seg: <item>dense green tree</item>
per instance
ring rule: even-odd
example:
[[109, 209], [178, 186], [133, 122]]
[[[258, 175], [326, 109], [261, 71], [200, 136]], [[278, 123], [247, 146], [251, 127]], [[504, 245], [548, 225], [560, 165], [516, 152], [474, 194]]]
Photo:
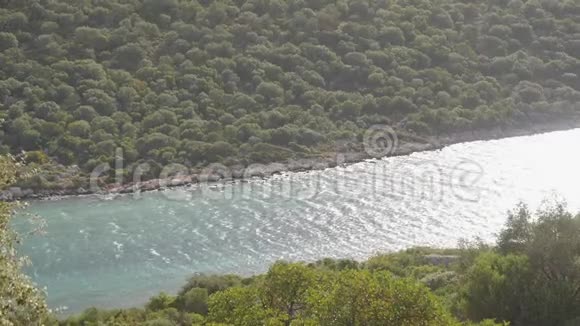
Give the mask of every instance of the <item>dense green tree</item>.
[[468, 316], [473, 319], [492, 318], [509, 321], [516, 325], [562, 325], [580, 319], [580, 310], [578, 310], [580, 287], [580, 270], [578, 264], [580, 245], [578, 237], [580, 230], [580, 217], [568, 213], [563, 204], [556, 204], [539, 211], [535, 216], [523, 205], [510, 213], [506, 227], [498, 238], [498, 251], [504, 255], [492, 253], [480, 256], [467, 274], [465, 293]]
[[101, 50], [106, 49], [108, 43], [108, 39], [101, 29], [94, 28], [83, 26], [76, 28], [75, 33], [75, 39], [78, 43], [78, 44], [89, 48], [93, 48], [97, 50]]
[[451, 325], [455, 324], [452, 318], [429, 292], [429, 290], [411, 280], [394, 278], [391, 274], [384, 272], [372, 273], [368, 271], [346, 270], [337, 275], [324, 278], [315, 290], [310, 292], [309, 300], [312, 317], [320, 325]]
[[208, 290], [204, 288], [194, 288], [186, 292], [183, 296], [183, 301], [182, 306], [185, 311], [190, 312], [206, 315], [208, 311]]
[[314, 282], [314, 272], [308, 267], [302, 264], [279, 262], [271, 266], [263, 281], [261, 294], [262, 300], [266, 306], [275, 310], [283, 312], [287, 316], [288, 322], [297, 317], [300, 311], [306, 305], [306, 295], [308, 290]]
[[14, 34], [10, 33], [3, 32], [1, 33], [0, 34], [0, 49], [4, 51], [5, 50], [12, 48], [17, 48], [19, 43], [17, 38]]
[[208, 320], [220, 323], [235, 325], [259, 325], [271, 319], [275, 319], [275, 311], [266, 309], [260, 302], [259, 295], [257, 288], [252, 287], [234, 287], [214, 294], [210, 297], [209, 304], [209, 311]]
[[186, 293], [195, 288], [200, 288], [207, 289], [209, 295], [219, 291], [222, 291], [228, 288], [236, 286], [240, 286], [242, 283], [242, 277], [235, 275], [224, 275], [220, 276], [214, 275], [198, 275], [191, 278], [179, 293], [182, 295]]
[[[0, 324], [5, 325], [39, 325], [43, 324], [48, 316], [48, 310], [41, 293], [22, 272], [23, 260], [16, 255], [14, 247], [17, 239], [15, 234], [10, 228], [10, 220], [13, 214], [14, 204], [0, 201], [0, 252]], [[13, 183], [19, 168], [11, 157], [2, 156], [0, 159], [0, 188]]]
[[478, 257], [474, 264], [467, 273], [467, 282], [465, 286], [465, 295], [467, 315], [470, 319], [479, 320], [492, 317], [501, 320], [510, 320], [516, 322], [523, 322], [523, 320], [518, 320], [522, 308], [519, 304], [522, 295], [530, 296], [527, 290], [532, 283], [530, 268], [528, 259], [524, 256], [509, 255], [505, 257], [497, 254], [490, 253]]

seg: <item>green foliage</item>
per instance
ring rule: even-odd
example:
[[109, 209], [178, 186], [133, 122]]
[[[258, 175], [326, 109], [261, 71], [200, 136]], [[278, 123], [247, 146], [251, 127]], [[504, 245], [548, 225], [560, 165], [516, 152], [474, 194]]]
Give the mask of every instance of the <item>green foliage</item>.
[[523, 204], [510, 213], [506, 227], [499, 236], [497, 249], [498, 253], [489, 253], [479, 256], [466, 274], [465, 292], [464, 296], [467, 316], [476, 320], [484, 318], [493, 318], [510, 321], [515, 325], [564, 325], [580, 318], [579, 302], [580, 284], [580, 268], [578, 264], [580, 257], [580, 215], [575, 216], [567, 212], [563, 204], [555, 204], [537, 212], [534, 216]]
[[410, 279], [399, 279], [386, 272], [373, 272], [365, 270], [346, 269], [340, 272], [331, 272], [306, 266], [302, 264], [280, 262], [273, 265], [263, 279], [249, 287], [234, 287], [222, 292], [218, 292], [210, 297], [209, 312], [209, 319], [218, 322], [237, 325], [253, 325], [265, 323], [271, 325], [431, 325], [453, 325], [455, 321], [426, 287]]
[[429, 265], [425, 257], [428, 251], [417, 248], [394, 254], [385, 254], [372, 257], [367, 261], [365, 262], [364, 267], [372, 271], [387, 271], [401, 277], [413, 277], [417, 279], [420, 279], [429, 274], [438, 272], [444, 269], [436, 266]]
[[188, 312], [191, 312], [204, 315], [208, 313], [208, 290], [204, 288], [194, 288], [185, 293], [182, 297], [183, 305], [183, 309]]
[[529, 261], [526, 256], [517, 256], [513, 255], [503, 256], [493, 253], [487, 253], [478, 257], [474, 264], [466, 274], [466, 284], [464, 285], [467, 315], [470, 319], [477, 320], [491, 317], [495, 317], [501, 320], [514, 320], [514, 317], [518, 315], [521, 308], [518, 304], [521, 295], [524, 294], [531, 281]]
[[306, 296], [308, 289], [314, 284], [314, 271], [310, 268], [302, 264], [279, 262], [273, 265], [265, 276], [261, 285], [261, 292], [262, 302], [268, 307], [285, 314], [287, 319], [292, 320], [298, 316], [306, 303]]
[[208, 320], [226, 324], [245, 326], [262, 324], [264, 321], [275, 318], [275, 312], [264, 307], [261, 303], [259, 296], [259, 292], [257, 288], [249, 287], [234, 287], [221, 292], [216, 293], [210, 297], [209, 306], [209, 311]]
[[206, 289], [209, 295], [214, 293], [220, 291], [233, 287], [240, 286], [242, 285], [242, 278], [236, 275], [225, 275], [221, 276], [215, 275], [199, 275], [191, 278], [184, 287], [180, 290], [179, 294], [183, 295], [193, 289], [199, 288]]
[[33, 151], [31, 152], [26, 152], [25, 155], [24, 159], [26, 163], [28, 163], [45, 164], [49, 162], [49, 158], [48, 157], [44, 152], [38, 151]]
[[167, 294], [165, 293], [160, 293], [159, 295], [151, 298], [150, 299], [146, 306], [147, 309], [153, 311], [159, 311], [164, 310], [171, 307], [175, 299]]
[[435, 325], [451, 325], [455, 323], [450, 315], [440, 304], [428, 289], [413, 280], [397, 278], [386, 272], [371, 272], [367, 270], [348, 270], [332, 276], [324, 278], [310, 294], [308, 307], [312, 317], [320, 325]]
[[206, 165], [213, 162], [262, 163], [323, 154], [340, 138], [361, 137], [371, 121], [387, 121], [411, 132], [430, 135], [558, 119], [577, 113], [580, 85], [577, 74], [579, 47], [576, 33], [578, 4], [572, 1], [502, 2], [444, 0], [406, 1], [231, 1], [189, 1], [161, 0], [76, 3], [64, 0], [46, 1], [14, 1], [0, 9], [0, 107], [2, 152], [40, 151], [66, 165], [79, 165], [86, 173], [98, 162], [112, 160], [114, 147], [124, 147], [126, 166], [137, 163]]
[[[39, 325], [47, 322], [48, 314], [48, 310], [42, 294], [21, 271], [24, 261], [16, 255], [14, 246], [17, 239], [15, 234], [10, 230], [9, 225], [15, 205], [0, 201], [0, 319], [0, 325]], [[16, 175], [20, 169], [11, 157], [0, 156], [0, 189], [14, 182]]]

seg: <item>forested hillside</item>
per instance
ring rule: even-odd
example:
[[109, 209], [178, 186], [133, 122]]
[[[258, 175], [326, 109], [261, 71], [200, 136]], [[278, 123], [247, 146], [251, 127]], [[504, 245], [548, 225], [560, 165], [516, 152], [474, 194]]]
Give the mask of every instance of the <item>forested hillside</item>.
[[85, 172], [102, 162], [113, 162], [115, 147], [123, 147], [126, 163], [146, 162], [157, 164], [182, 163], [197, 167], [213, 162], [232, 164], [273, 161], [314, 154], [334, 147], [335, 140], [360, 138], [362, 131], [374, 123], [387, 123], [420, 135], [439, 135], [464, 130], [521, 124], [560, 118], [578, 111], [576, 103], [580, 98], [580, 5], [577, 1], [468, 0], [249, 0], [182, 0], [2, 0], [0, 12], [0, 152], [41, 151], [30, 157], [42, 163], [46, 155], [65, 165], [79, 165]]

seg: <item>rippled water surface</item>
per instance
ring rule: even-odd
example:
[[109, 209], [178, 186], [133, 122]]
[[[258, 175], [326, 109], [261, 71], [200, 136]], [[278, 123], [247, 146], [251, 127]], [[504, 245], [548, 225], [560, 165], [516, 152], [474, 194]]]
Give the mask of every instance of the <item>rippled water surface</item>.
[[[580, 199], [577, 188], [580, 183], [580, 129], [533, 136], [454, 145], [442, 150], [355, 164], [345, 167], [305, 173], [294, 173], [266, 180], [209, 187], [196, 187], [112, 198], [89, 197], [32, 203], [27, 211], [41, 215], [46, 222], [46, 235], [27, 238], [22, 250], [34, 262], [28, 273], [42, 286], [46, 286], [51, 307], [66, 306], [72, 313], [94, 305], [102, 307], [129, 306], [142, 303], [150, 296], [162, 291], [175, 291], [194, 272], [247, 274], [264, 271], [269, 264], [279, 259], [312, 261], [323, 257], [348, 257], [362, 259], [377, 252], [394, 250], [417, 245], [454, 246], [460, 238], [480, 237], [491, 242], [504, 223], [505, 212], [521, 199], [536, 208], [544, 197], [556, 194], [567, 200], [570, 208], [580, 210]], [[28, 223], [20, 217], [16, 222], [18, 229], [25, 229]]]

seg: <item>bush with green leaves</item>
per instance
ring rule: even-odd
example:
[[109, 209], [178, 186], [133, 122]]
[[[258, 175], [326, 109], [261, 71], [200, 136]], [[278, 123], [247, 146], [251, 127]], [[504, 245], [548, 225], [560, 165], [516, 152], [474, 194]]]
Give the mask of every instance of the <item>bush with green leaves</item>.
[[[13, 215], [16, 204], [0, 201], [0, 325], [39, 325], [43, 323], [48, 323], [49, 314], [44, 298], [44, 294], [38, 289], [35, 286], [28, 277], [24, 275], [22, 270], [25, 260], [16, 254], [15, 246], [17, 242], [17, 235], [10, 229], [10, 221]], [[0, 156], [0, 189], [12, 183], [16, 177], [17, 173], [22, 170], [12, 157]]]
[[476, 320], [487, 318], [495, 318], [512, 322], [513, 325], [559, 325], [572, 324], [580, 318], [580, 258], [580, 215], [574, 215], [568, 212], [563, 204], [554, 204], [540, 210], [534, 215], [524, 204], [510, 212], [505, 229], [500, 233], [496, 252], [485, 253], [477, 257], [465, 276], [465, 281], [463, 298], [466, 309], [467, 317]]

